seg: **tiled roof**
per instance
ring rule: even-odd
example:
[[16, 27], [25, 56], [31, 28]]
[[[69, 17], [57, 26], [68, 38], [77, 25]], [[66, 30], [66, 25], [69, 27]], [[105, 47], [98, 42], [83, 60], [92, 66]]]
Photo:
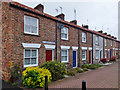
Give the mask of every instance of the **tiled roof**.
[[100, 36], [110, 39], [118, 41], [119, 40], [114, 39], [109, 36], [105, 35], [102, 33], [100, 33], [96, 31], [87, 29], [78, 25], [76, 25], [67, 21], [59, 20], [58, 18], [48, 14], [37, 11], [37, 10], [27, 6], [14, 1], [10, 2], [12, 5], [16, 5], [23, 8], [28, 9], [32, 11], [40, 14], [51, 18], [55, 20], [61, 21], [61, 22], [72, 25], [73, 26], [77, 27], [89, 32], [100, 35]]

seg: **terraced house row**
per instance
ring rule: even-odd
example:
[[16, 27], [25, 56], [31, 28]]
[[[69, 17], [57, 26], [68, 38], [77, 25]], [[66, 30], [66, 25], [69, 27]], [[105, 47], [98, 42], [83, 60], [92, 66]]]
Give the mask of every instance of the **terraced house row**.
[[118, 46], [119, 42], [115, 37], [102, 32], [103, 31], [98, 31], [89, 30], [88, 26], [86, 25], [81, 26], [77, 25], [77, 20], [73, 20], [69, 22], [65, 21], [65, 16], [63, 13], [58, 15], [59, 16], [52, 16], [45, 13], [44, 12], [44, 6], [40, 4], [34, 8], [34, 9], [24, 5], [17, 2], [2, 2], [0, 6], [0, 12], [1, 16], [0, 19], [1, 23], [0, 30], [0, 50], [0, 58], [2, 61], [2, 68], [1, 72], [5, 77], [5, 79], [9, 79], [8, 67], [10, 62], [19, 63], [21, 64], [21, 70], [24, 68], [31, 66], [39, 66], [45, 62], [48, 61], [57, 60], [61, 62], [66, 63], [67, 66], [77, 67], [81, 65], [86, 63], [91, 64], [99, 63], [100, 59], [104, 57], [108, 59], [114, 56], [118, 58]]

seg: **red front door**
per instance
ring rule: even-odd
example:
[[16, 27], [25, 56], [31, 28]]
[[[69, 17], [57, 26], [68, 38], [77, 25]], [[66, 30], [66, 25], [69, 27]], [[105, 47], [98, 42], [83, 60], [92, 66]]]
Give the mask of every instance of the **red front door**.
[[89, 64], [91, 64], [91, 51], [89, 51]]
[[52, 50], [46, 50], [46, 61], [52, 61]]

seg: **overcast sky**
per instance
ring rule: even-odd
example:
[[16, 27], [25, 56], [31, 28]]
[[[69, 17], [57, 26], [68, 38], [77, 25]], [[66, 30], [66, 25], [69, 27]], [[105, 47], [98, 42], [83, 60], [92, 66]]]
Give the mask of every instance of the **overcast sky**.
[[[78, 25], [82, 26], [82, 24], [87, 24], [89, 25], [89, 29], [98, 31], [101, 30], [102, 30], [107, 33], [115, 36], [118, 37], [118, 0], [74, 0], [74, 3], [73, 0], [57, 0], [57, 3], [56, 0], [30, 0], [29, 2], [24, 0], [15, 0], [13, 1], [17, 1], [33, 8], [38, 4], [40, 3], [44, 4], [44, 12], [49, 14], [55, 16], [61, 13], [61, 9], [58, 7], [61, 6], [62, 8], [62, 13], [66, 14], [65, 15], [65, 19], [66, 21], [70, 21], [75, 19], [74, 9], [76, 9], [76, 18], [78, 22]], [[58, 13], [56, 10], [54, 9], [58, 9]]]

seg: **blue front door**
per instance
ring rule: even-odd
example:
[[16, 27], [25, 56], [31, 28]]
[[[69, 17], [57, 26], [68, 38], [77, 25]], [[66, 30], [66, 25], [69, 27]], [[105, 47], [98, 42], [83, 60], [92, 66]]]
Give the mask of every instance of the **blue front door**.
[[77, 61], [77, 52], [75, 51], [73, 51], [73, 67], [77, 67], [76, 63]]
[[110, 50], [110, 58], [112, 58], [112, 50]]

